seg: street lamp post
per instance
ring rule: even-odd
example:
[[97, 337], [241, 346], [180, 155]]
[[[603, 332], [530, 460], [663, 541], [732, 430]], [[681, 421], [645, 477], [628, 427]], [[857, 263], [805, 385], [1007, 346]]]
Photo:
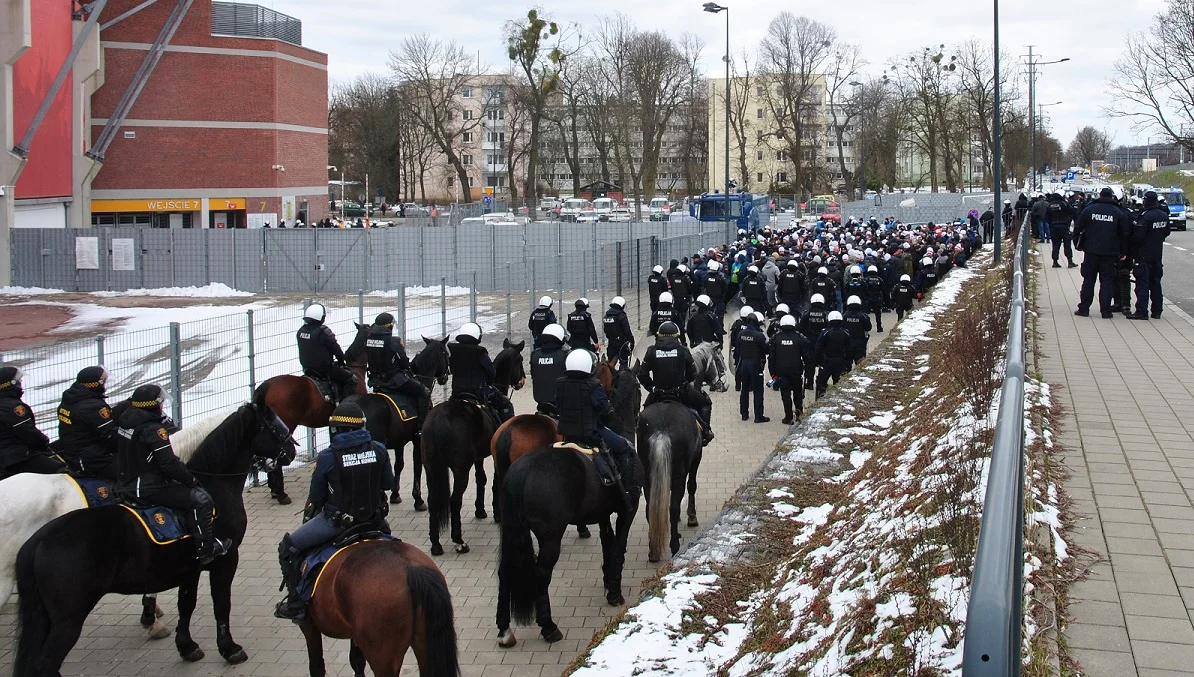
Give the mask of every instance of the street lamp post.
[[[1043, 129], [1043, 116], [1044, 118], [1043, 108], [1063, 104], [1062, 100], [1057, 102], [1046, 104], [1037, 104], [1037, 114], [1036, 118], [1038, 126]], [[1042, 188], [1043, 186], [1043, 176], [1042, 178]], [[1035, 133], [1034, 138], [1035, 140]]]
[[[856, 154], [856, 173], [859, 185], [859, 193], [860, 199], [865, 199], [866, 191], [866, 186], [864, 174], [863, 157], [863, 138], [861, 118], [862, 118], [862, 112], [860, 107], [859, 115], [860, 121], [857, 127], [860, 131], [856, 136], [857, 153]], [[847, 83], [853, 87], [864, 87], [863, 83], [856, 81], [851, 81]], [[866, 93], [864, 88], [861, 92]]]
[[726, 40], [724, 60], [725, 66], [725, 148], [724, 161], [725, 165], [724, 188], [724, 211], [727, 242], [733, 241], [733, 233], [730, 216], [730, 102], [731, 88], [730, 69], [729, 8], [712, 2], [706, 2], [703, 6], [703, 11], [716, 14], [724, 11], [726, 19]]
[[1029, 62], [1029, 103], [1030, 125], [1032, 152], [1032, 181], [1030, 189], [1035, 190], [1037, 185], [1037, 163], [1036, 140], [1037, 122], [1034, 103], [1036, 68], [1043, 65], [1051, 65], [1070, 61], [1069, 57], [1054, 61], [1040, 62], [1034, 60], [1033, 45], [1029, 45], [1029, 52], [1028, 56]]

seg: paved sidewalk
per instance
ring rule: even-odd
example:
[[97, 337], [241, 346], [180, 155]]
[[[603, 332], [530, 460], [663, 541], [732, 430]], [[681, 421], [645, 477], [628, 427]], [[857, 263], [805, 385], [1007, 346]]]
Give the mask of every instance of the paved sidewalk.
[[1194, 625], [1190, 622], [1194, 600], [1194, 346], [1194, 320], [1168, 302], [1160, 320], [1131, 322], [1118, 313], [1112, 321], [1099, 318], [1097, 294], [1091, 318], [1074, 317], [1081, 279], [1077, 269], [1048, 268], [1048, 254], [1036, 258], [1045, 264], [1038, 276], [1040, 363], [1045, 379], [1053, 385], [1055, 401], [1064, 409], [1059, 438], [1066, 450], [1066, 464], [1073, 476], [1067, 486], [1078, 520], [1074, 541], [1102, 556], [1088, 580], [1073, 587], [1072, 622], [1064, 634], [1089, 677], [1160, 677], [1164, 675], [1194, 674]]

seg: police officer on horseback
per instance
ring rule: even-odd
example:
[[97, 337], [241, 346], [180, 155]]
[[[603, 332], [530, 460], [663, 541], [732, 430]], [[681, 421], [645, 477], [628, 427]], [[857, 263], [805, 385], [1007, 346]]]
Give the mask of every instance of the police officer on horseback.
[[376, 317], [366, 340], [366, 354], [368, 362], [369, 384], [375, 393], [392, 394], [403, 394], [416, 401], [419, 419], [425, 417], [430, 407], [430, 396], [427, 390], [410, 372], [410, 363], [401, 338], [392, 336], [394, 318], [389, 312], [383, 312]]
[[316, 381], [330, 382], [333, 387], [332, 399], [336, 402], [340, 401], [353, 391], [355, 383], [355, 375], [345, 365], [345, 357], [333, 331], [324, 324], [326, 313], [324, 306], [320, 304], [311, 304], [304, 313], [304, 324], [296, 334], [300, 364], [303, 368], [304, 374]]
[[59, 424], [57, 448], [73, 474], [88, 477], [99, 477], [117, 480], [115, 457], [119, 446], [115, 416], [105, 399], [105, 387], [108, 375], [103, 366], [92, 366], [82, 369], [78, 374], [76, 380], [64, 393], [57, 412]]
[[564, 330], [559, 324], [553, 324], [546, 327], [540, 337], [540, 347], [532, 352], [530, 359], [530, 375], [532, 382], [532, 394], [537, 404], [537, 413], [554, 417], [559, 416], [556, 407], [556, 381], [565, 375], [565, 362], [570, 350], [564, 343]]
[[557, 317], [552, 309], [553, 301], [551, 297], [545, 295], [540, 298], [538, 307], [531, 312], [528, 322], [528, 328], [532, 335], [532, 344], [533, 348], [538, 348], [541, 334], [546, 327], [551, 324], [557, 324]]
[[63, 469], [62, 463], [50, 453], [48, 439], [37, 427], [32, 410], [22, 399], [23, 391], [23, 375], [19, 368], [11, 366], [0, 367], [0, 479], [24, 472], [47, 474], [59, 472]]
[[481, 327], [472, 321], [462, 326], [454, 342], [449, 344], [449, 363], [452, 376], [452, 397], [469, 396], [492, 408], [501, 423], [514, 416], [513, 408], [508, 398], [493, 386], [496, 375], [496, 371], [486, 349], [480, 343], [482, 332]]
[[606, 349], [608, 359], [618, 358], [624, 368], [634, 348], [634, 335], [624, 308], [626, 302], [623, 297], [617, 296], [612, 299], [602, 321], [607, 344]]
[[163, 410], [166, 394], [156, 383], [139, 386], [133, 393], [130, 405], [118, 419], [118, 449], [116, 459], [117, 473], [121, 494], [128, 499], [186, 511], [190, 530], [197, 542], [197, 555], [201, 567], [229, 551], [231, 541], [216, 538], [213, 529], [215, 511], [213, 499], [200, 485], [196, 477], [173, 452]]
[[275, 617], [299, 621], [306, 617], [306, 602], [301, 598], [298, 588], [300, 582], [302, 561], [307, 551], [336, 539], [351, 529], [391, 533], [385, 518], [388, 511], [386, 492], [394, 489], [394, 475], [385, 446], [373, 440], [365, 427], [366, 420], [362, 409], [351, 401], [338, 406], [328, 421], [332, 444], [317, 455], [305, 512], [308, 518], [302, 526], [285, 536], [279, 545], [279, 559], [288, 596], [276, 606]]
[[589, 310], [589, 303], [587, 298], [579, 298], [575, 303], [575, 310], [567, 316], [567, 325], [568, 343], [572, 349], [583, 349], [597, 352], [599, 340], [593, 320]]
[[679, 327], [673, 321], [666, 321], [658, 328], [656, 344], [647, 349], [638, 379], [649, 392], [643, 407], [671, 398], [677, 400], [695, 411], [702, 425], [702, 443], [707, 446], [714, 437], [710, 424], [712, 404], [707, 394], [694, 388], [692, 383], [696, 376], [695, 362], [688, 348], [679, 342]]
[[599, 450], [595, 459], [603, 484], [611, 487], [619, 484], [628, 501], [633, 501], [637, 496], [641, 486], [638, 476], [635, 452], [629, 441], [611, 430], [602, 423], [613, 414], [613, 408], [602, 386], [593, 375], [597, 357], [587, 350], [572, 350], [565, 359], [565, 374], [556, 381], [556, 407], [560, 414], [558, 431], [565, 441], [593, 447]]

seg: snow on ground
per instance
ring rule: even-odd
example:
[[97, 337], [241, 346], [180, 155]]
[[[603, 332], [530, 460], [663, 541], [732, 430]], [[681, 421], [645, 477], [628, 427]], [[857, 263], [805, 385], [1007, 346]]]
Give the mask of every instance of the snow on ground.
[[27, 296], [33, 296], [59, 294], [66, 294], [65, 290], [34, 287], [6, 286], [0, 288], [0, 295]]
[[222, 283], [215, 283], [202, 287], [171, 287], [140, 289], [132, 289], [124, 291], [102, 291], [90, 292], [91, 295], [99, 297], [135, 296], [171, 297], [180, 298], [218, 298], [241, 297], [253, 297], [253, 293], [234, 289]]

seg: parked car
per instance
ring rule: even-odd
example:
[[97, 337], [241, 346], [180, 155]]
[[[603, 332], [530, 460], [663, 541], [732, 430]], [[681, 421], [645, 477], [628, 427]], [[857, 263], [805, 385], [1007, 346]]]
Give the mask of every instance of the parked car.
[[670, 205], [666, 197], [654, 197], [649, 204], [649, 221], [665, 221], [669, 219]]
[[839, 205], [834, 204], [824, 208], [826, 209], [820, 215], [822, 219], [828, 222], [834, 222], [840, 224], [842, 219], [841, 208]]
[[601, 198], [597, 198], [592, 201], [592, 205], [593, 209], [597, 215], [599, 220], [607, 220], [612, 211], [618, 206], [616, 200], [606, 197]]
[[346, 217], [362, 217], [366, 216], [366, 208], [359, 203], [351, 200], [344, 200], [342, 205], [338, 203], [334, 205], [331, 210], [335, 216], [341, 214]]
[[564, 201], [559, 213], [559, 220], [575, 222], [582, 213], [591, 212], [593, 206], [586, 200], [578, 198], [571, 198]]
[[540, 200], [538, 208], [538, 212], [549, 213], [555, 212], [560, 203], [556, 198], [552, 197], [545, 197]]
[[610, 222], [628, 222], [632, 221], [632, 214], [630, 210], [624, 207], [618, 207], [611, 212], [606, 220]]

